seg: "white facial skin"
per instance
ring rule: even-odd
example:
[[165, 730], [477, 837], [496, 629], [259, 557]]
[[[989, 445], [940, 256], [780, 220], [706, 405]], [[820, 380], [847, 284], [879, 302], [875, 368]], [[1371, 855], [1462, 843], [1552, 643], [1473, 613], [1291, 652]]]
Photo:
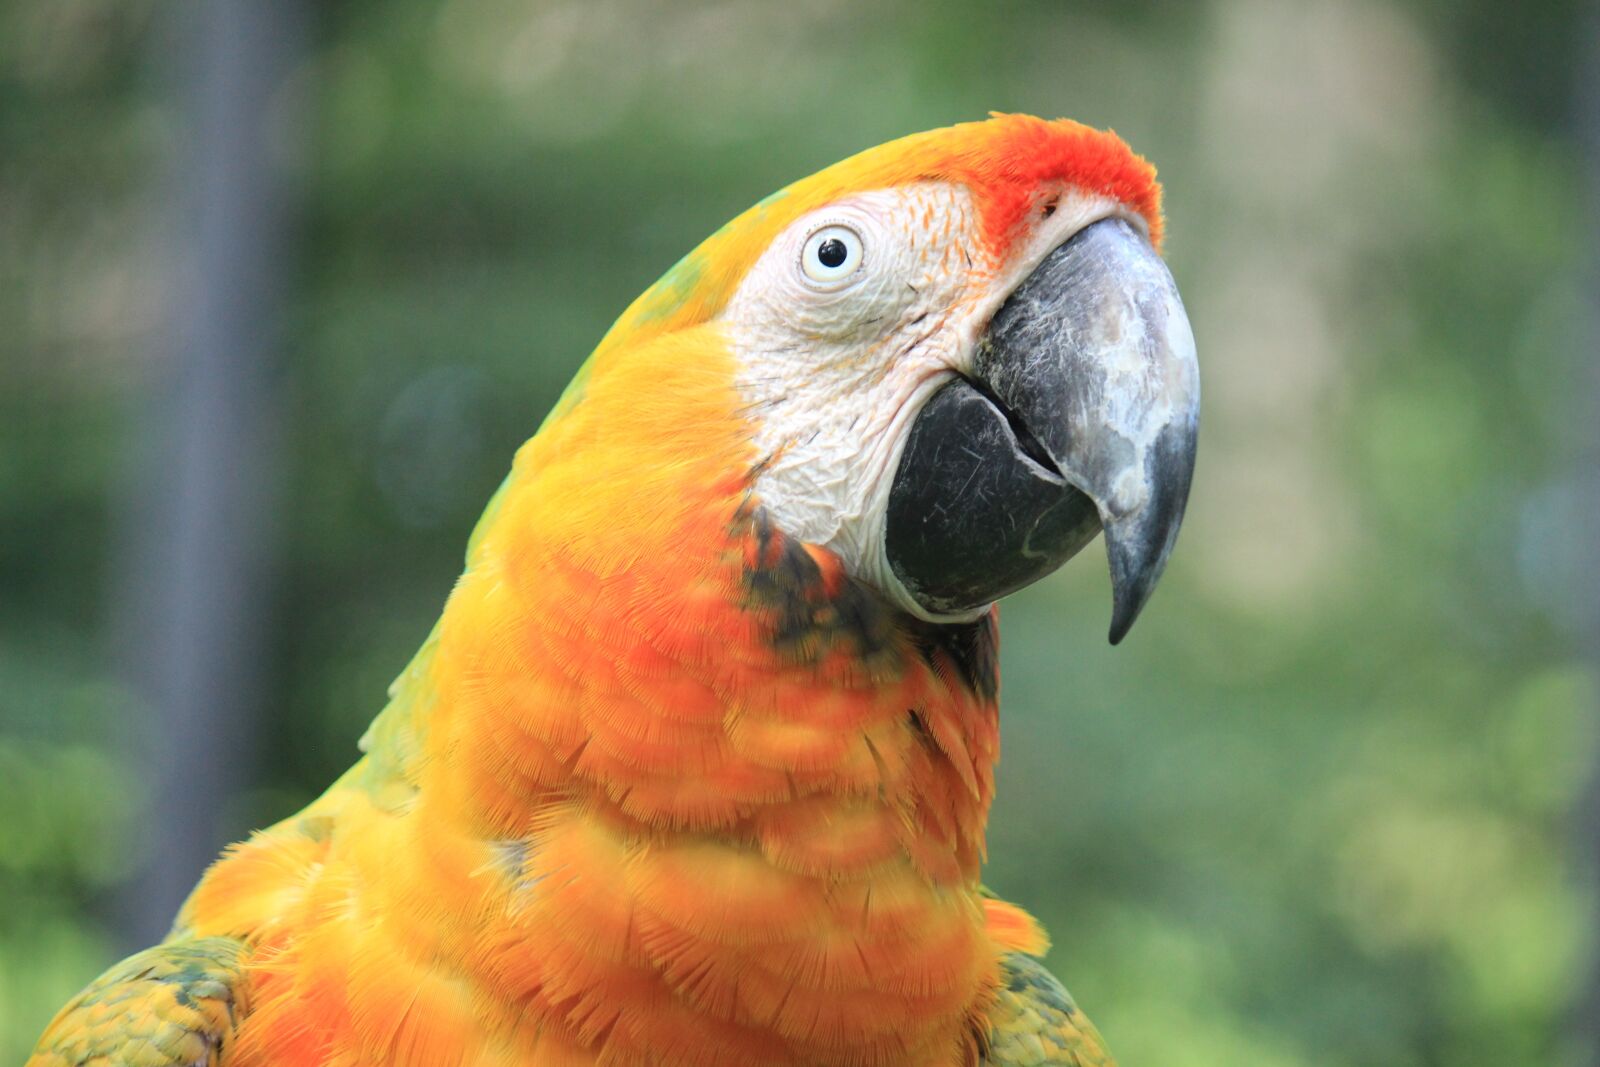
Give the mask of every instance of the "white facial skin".
[[1143, 229], [1144, 221], [1113, 202], [1065, 189], [1042, 191], [1028, 234], [1016, 241], [1007, 262], [994, 262], [980, 239], [978, 213], [965, 186], [928, 182], [859, 194], [799, 219], [778, 237], [750, 271], [721, 315], [740, 364], [736, 386], [747, 399], [763, 466], [756, 480], [756, 494], [780, 530], [838, 554], [849, 572], [873, 585], [911, 613], [938, 623], [977, 617], [987, 606], [958, 617], [931, 615], [916, 604], [892, 573], [883, 548], [887, 499], [911, 422], [929, 395], [972, 366], [977, 341], [996, 310], [1047, 254], [1089, 223], [1118, 214]]

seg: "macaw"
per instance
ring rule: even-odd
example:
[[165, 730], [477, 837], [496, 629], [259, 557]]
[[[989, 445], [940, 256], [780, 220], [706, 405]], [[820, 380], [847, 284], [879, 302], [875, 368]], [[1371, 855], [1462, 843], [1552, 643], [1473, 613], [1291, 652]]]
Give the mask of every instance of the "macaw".
[[50, 1023], [29, 1065], [292, 1067], [336, 1065], [681, 1067], [1110, 1064], [1099, 1035], [1040, 962], [1046, 936], [1027, 913], [990, 895], [979, 880], [998, 749], [997, 599], [1055, 569], [1103, 530], [1113, 583], [1112, 642], [1120, 641], [1150, 594], [1175, 540], [1193, 475], [1199, 392], [1194, 339], [1160, 247], [1162, 218], [1155, 170], [1114, 135], [1068, 121], [1002, 114], [874, 147], [769, 196], [711, 236], [627, 308], [528, 443], [470, 538], [465, 569], [437, 624], [361, 742], [360, 760], [308, 808], [228, 849], [197, 884], [166, 942], [118, 964]]

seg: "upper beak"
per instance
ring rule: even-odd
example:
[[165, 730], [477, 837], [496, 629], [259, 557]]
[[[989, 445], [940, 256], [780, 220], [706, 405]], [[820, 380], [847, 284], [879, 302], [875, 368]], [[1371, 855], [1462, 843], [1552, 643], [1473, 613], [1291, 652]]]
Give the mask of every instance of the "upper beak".
[[1105, 219], [1083, 229], [1047, 257], [998, 310], [979, 346], [970, 377], [955, 379], [931, 397], [912, 425], [889, 498], [885, 546], [891, 569], [915, 603], [931, 616], [956, 616], [980, 608], [1058, 568], [1104, 528], [1113, 585], [1112, 644], [1124, 637], [1154, 589], [1177, 537], [1190, 486], [1197, 444], [1199, 385], [1194, 340], [1171, 274], [1140, 232], [1122, 219]]

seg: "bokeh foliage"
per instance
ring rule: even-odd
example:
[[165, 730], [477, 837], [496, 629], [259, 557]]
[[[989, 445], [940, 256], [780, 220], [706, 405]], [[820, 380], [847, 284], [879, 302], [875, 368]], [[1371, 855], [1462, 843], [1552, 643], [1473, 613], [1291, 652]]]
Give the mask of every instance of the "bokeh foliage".
[[[707, 232], [766, 192], [865, 145], [995, 109], [1069, 115], [1116, 129], [1163, 167], [1173, 264], [1200, 339], [1207, 408], [1191, 517], [1166, 585], [1125, 647], [1104, 647], [1108, 599], [1097, 550], [1005, 607], [1005, 759], [991, 842], [990, 882], [1038, 912], [1056, 937], [1052, 960], [1130, 1066], [1559, 1063], [1578, 1055], [1564, 1034], [1591, 955], [1593, 906], [1571, 813], [1594, 760], [1596, 683], [1576, 653], [1585, 544], [1573, 467], [1585, 443], [1578, 153], [1567, 120], [1576, 6], [1234, 0], [1157, 4], [540, 3], [529, 0], [365, 0], [319, 5], [308, 57], [282, 90], [281, 159], [300, 191], [301, 221], [281, 363], [286, 471], [257, 781], [241, 784], [228, 815], [235, 837], [302, 804], [350, 762], [357, 737], [443, 602], [475, 514], [582, 356], [626, 302]], [[122, 742], [140, 721], [105, 636], [129, 452], [176, 282], [161, 269], [159, 222], [178, 128], [155, 0], [14, 0], [0, 9], [0, 1060], [18, 1061], [53, 1009], [122, 949], [112, 920], [145, 790]]]

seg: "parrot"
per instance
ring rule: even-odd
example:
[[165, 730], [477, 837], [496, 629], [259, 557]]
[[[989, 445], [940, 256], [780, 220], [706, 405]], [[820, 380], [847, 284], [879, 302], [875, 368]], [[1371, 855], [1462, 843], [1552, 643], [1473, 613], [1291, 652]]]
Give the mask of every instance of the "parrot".
[[114, 966], [48, 1024], [28, 1067], [515, 1067], [1007, 1067], [1112, 1064], [1100, 1035], [1041, 961], [1049, 939], [1029, 913], [989, 892], [981, 878], [999, 747], [998, 600], [1054, 571], [1102, 533], [1112, 582], [1111, 643], [1120, 642], [1149, 598], [1174, 546], [1194, 475], [1200, 395], [1194, 336], [1161, 248], [1164, 221], [1155, 169], [1115, 134], [1071, 121], [1000, 113], [874, 146], [768, 196], [706, 239], [623, 311], [528, 441], [468, 539], [465, 565], [433, 630], [391, 688], [350, 769], [305, 809], [227, 849], [198, 882], [165, 941]]

